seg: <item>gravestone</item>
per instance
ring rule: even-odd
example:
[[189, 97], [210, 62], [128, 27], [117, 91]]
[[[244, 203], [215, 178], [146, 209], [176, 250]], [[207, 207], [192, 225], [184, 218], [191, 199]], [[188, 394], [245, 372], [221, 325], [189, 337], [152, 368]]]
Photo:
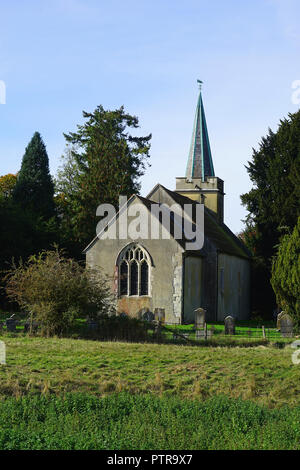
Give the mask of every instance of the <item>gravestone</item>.
[[235, 335], [235, 321], [234, 317], [230, 316], [228, 316], [224, 319], [225, 329], [225, 335]]
[[163, 323], [165, 322], [165, 309], [163, 308], [155, 308], [154, 313], [155, 320], [160, 322]]
[[286, 312], [282, 311], [277, 315], [277, 329], [280, 330], [280, 321], [283, 315], [285, 315], [285, 313]]
[[202, 330], [198, 329], [200, 330], [196, 330], [196, 340], [204, 339], [208, 339], [212, 337], [214, 333], [214, 330], [212, 329], [207, 330], [203, 329]]
[[0, 365], [5, 365], [6, 363], [6, 347], [4, 342], [2, 341], [0, 341]]
[[293, 326], [294, 326], [292, 318], [286, 313], [280, 317], [280, 332], [282, 337], [293, 337]]
[[195, 315], [195, 330], [200, 329], [205, 327], [206, 319], [206, 310], [202, 308], [199, 308], [194, 311]]
[[153, 312], [149, 311], [150, 310], [146, 310], [144, 311], [143, 311], [142, 315], [142, 319], [145, 321], [149, 322], [153, 322], [155, 318]]
[[10, 318], [6, 319], [5, 323], [6, 325], [7, 331], [12, 332], [16, 332], [16, 324], [17, 326], [16, 316], [14, 313]]

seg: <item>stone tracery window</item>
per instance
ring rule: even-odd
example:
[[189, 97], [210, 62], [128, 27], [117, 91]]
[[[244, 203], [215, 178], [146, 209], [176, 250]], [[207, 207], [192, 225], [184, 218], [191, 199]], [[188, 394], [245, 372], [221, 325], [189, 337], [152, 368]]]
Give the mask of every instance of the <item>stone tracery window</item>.
[[149, 281], [150, 269], [150, 258], [145, 249], [138, 245], [131, 245], [121, 253], [118, 260], [119, 276], [119, 296], [146, 296], [150, 295], [150, 285]]

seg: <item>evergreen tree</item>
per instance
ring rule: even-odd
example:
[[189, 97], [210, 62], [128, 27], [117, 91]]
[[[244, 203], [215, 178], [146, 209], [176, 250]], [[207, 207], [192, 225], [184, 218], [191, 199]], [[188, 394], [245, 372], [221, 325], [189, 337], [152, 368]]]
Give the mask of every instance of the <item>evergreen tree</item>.
[[298, 222], [291, 235], [286, 235], [283, 237], [279, 246], [278, 253], [273, 262], [271, 283], [275, 292], [278, 303], [285, 311], [291, 315], [300, 327], [300, 216]]
[[21, 169], [18, 175], [16, 184], [13, 193], [13, 201], [25, 209], [30, 210], [39, 217], [41, 217], [46, 221], [55, 215], [54, 194], [54, 185], [49, 170], [49, 161], [45, 145], [39, 133], [36, 131], [33, 137], [27, 147], [23, 157]]
[[70, 238], [77, 243], [81, 250], [96, 234], [96, 227], [97, 223], [96, 210], [100, 204], [109, 203], [117, 207], [119, 200], [119, 195], [129, 196], [140, 191], [139, 179], [144, 173], [149, 152], [151, 135], [144, 137], [136, 137], [131, 135], [128, 130], [138, 128], [138, 118], [125, 113], [123, 107], [114, 111], [105, 110], [100, 104], [93, 113], [83, 112], [83, 117], [87, 120], [84, 124], [77, 127], [77, 132], [64, 135], [68, 145], [68, 150], [63, 168], [58, 174], [57, 189], [60, 194], [59, 205], [62, 216], [63, 233], [72, 233]]
[[246, 207], [249, 213], [246, 221], [247, 225], [244, 234], [246, 244], [254, 256], [253, 268], [254, 308], [263, 311], [268, 305], [269, 313], [275, 305], [275, 298], [272, 292], [270, 283], [272, 260], [282, 235], [294, 227], [300, 214], [300, 111], [294, 114], [289, 114], [288, 118], [281, 121], [277, 132], [275, 133], [270, 130], [267, 136], [263, 138], [258, 151], [254, 150], [252, 161], [248, 163], [247, 171], [254, 186], [249, 192], [241, 196], [242, 202]]

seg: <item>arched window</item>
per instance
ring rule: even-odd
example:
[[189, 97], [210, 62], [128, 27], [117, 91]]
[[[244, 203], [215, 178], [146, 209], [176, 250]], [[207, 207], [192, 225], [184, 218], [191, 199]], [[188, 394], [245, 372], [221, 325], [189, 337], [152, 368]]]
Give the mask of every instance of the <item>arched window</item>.
[[121, 262], [120, 267], [120, 295], [127, 295], [128, 289], [128, 264], [125, 260]]
[[119, 296], [146, 296], [150, 295], [150, 284], [149, 286], [150, 267], [151, 263], [149, 254], [143, 248], [138, 245], [131, 245], [120, 253], [118, 260], [119, 274]]
[[138, 287], [139, 268], [138, 264], [136, 260], [133, 260], [130, 264], [130, 288], [129, 295], [138, 295], [138, 291], [139, 291]]
[[148, 295], [149, 274], [149, 269], [148, 264], [146, 260], [143, 260], [141, 263], [140, 268], [141, 274], [140, 291], [140, 295]]

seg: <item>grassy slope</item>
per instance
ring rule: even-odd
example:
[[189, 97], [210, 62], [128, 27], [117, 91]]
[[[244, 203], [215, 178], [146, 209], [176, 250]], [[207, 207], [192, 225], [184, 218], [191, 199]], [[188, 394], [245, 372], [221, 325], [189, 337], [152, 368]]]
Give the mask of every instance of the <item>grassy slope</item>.
[[250, 348], [203, 347], [145, 344], [108, 343], [67, 339], [50, 339], [2, 336], [7, 346], [7, 366], [0, 366], [0, 396], [20, 396], [25, 394], [38, 393], [87, 392], [99, 396], [114, 392], [124, 391], [145, 393], [150, 392], [160, 395], [195, 398], [201, 400], [219, 394], [253, 400], [271, 407], [275, 407], [287, 404], [292, 406], [300, 404], [300, 366], [292, 365], [290, 348], [280, 349], [262, 346]]

